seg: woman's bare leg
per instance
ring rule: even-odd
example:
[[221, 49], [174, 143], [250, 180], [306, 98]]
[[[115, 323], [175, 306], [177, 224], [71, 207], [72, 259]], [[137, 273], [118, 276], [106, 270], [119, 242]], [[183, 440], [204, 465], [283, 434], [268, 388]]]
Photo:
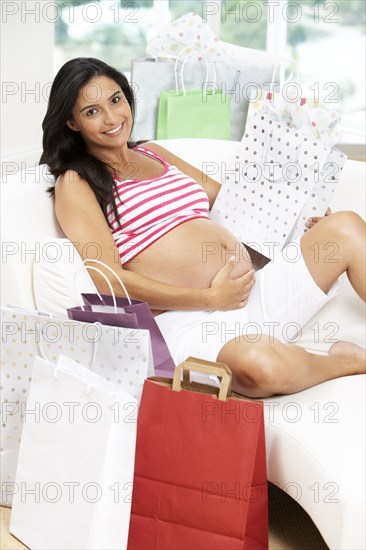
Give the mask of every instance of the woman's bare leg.
[[339, 342], [333, 345], [327, 356], [313, 354], [296, 345], [290, 344], [284, 344], [266, 335], [262, 335], [258, 341], [250, 342], [250, 335], [239, 339], [233, 339], [225, 344], [217, 357], [217, 361], [226, 363], [232, 372], [233, 376], [232, 391], [254, 398], [262, 398], [277, 394], [288, 394], [300, 391], [328, 380], [343, 376], [366, 373], [365, 356], [365, 350], [357, 345], [346, 342]]
[[317, 284], [327, 294], [334, 281], [345, 271], [352, 286], [361, 299], [366, 300], [366, 225], [362, 218], [353, 212], [346, 211], [332, 214], [321, 220], [301, 237], [301, 247], [304, 260], [310, 273]]
[[[300, 391], [328, 380], [343, 376], [365, 373], [365, 349], [348, 342], [338, 342], [331, 347], [327, 356], [313, 354], [294, 344], [284, 344], [263, 334], [257, 342], [250, 341], [250, 334], [238, 340], [234, 339], [225, 344], [218, 355], [217, 360], [226, 363], [233, 372], [233, 390], [250, 397], [267, 397], [274, 394], [288, 394]], [[366, 248], [365, 244], [366, 228], [363, 219], [353, 212], [338, 212], [324, 218], [303, 235], [300, 242], [305, 263], [316, 284], [326, 293], [341, 274], [346, 272], [353, 288], [364, 301], [366, 297]]]

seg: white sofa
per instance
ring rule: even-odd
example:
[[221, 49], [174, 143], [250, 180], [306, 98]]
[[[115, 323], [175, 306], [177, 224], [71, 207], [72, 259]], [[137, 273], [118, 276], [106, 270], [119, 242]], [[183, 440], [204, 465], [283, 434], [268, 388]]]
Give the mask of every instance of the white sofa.
[[[265, 399], [268, 479], [287, 492], [308, 512], [330, 548], [340, 550], [366, 549], [364, 521], [365, 515], [365, 375], [359, 375], [333, 380], [296, 394]], [[1, 185], [2, 205], [2, 235], [1, 295], [2, 305], [15, 305], [26, 308], [45, 309], [45, 303], [42, 297], [54, 283], [47, 279], [47, 273], [39, 269], [44, 255], [45, 240], [65, 237], [55, 219], [52, 200], [44, 191], [50, 180], [45, 180], [45, 171], [41, 167], [10, 176]], [[318, 353], [325, 353], [331, 344], [330, 339], [347, 339], [365, 346], [365, 307], [354, 294], [345, 276], [340, 279], [341, 293], [322, 309], [304, 328], [299, 344]], [[168, 140], [161, 144], [200, 168], [203, 163], [217, 163], [218, 172], [213, 176], [221, 180], [221, 167], [238, 143], [213, 140], [182, 140]], [[365, 164], [348, 160], [330, 205], [333, 211], [351, 209], [365, 217]], [[73, 263], [66, 265], [64, 256], [60, 268], [60, 281], [75, 270]], [[71, 288], [61, 284], [60, 289], [65, 295], [65, 308], [70, 298]]]

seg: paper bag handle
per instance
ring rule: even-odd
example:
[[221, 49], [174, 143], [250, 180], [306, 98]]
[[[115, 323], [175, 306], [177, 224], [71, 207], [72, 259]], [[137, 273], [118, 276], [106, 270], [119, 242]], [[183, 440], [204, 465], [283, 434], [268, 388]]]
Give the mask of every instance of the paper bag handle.
[[185, 97], [186, 95], [186, 90], [184, 80], [184, 72], [185, 66], [188, 60], [196, 53], [200, 54], [205, 60], [206, 64], [205, 91], [205, 95], [207, 95], [207, 87], [209, 72], [209, 66], [211, 65], [213, 72], [213, 80], [216, 81], [216, 71], [215, 66], [211, 58], [208, 54], [197, 48], [193, 47], [184, 47], [180, 52], [176, 59], [174, 72], [175, 76], [175, 80], [176, 92], [179, 96], [178, 71], [178, 65], [181, 55], [188, 50], [187, 55], [182, 64], [180, 75], [181, 85], [182, 90]]
[[[113, 288], [109, 280], [105, 274], [100, 270], [99, 269], [92, 266], [88, 266], [84, 264], [84, 266], [76, 271], [74, 277], [74, 290], [75, 288], [76, 276], [77, 276], [79, 272], [85, 270], [89, 271], [89, 270], [97, 272], [104, 278], [109, 287], [111, 294], [113, 302], [114, 309], [114, 313], [117, 313], [117, 306], [115, 294], [113, 290]], [[103, 299], [96, 287], [96, 292], [101, 302], [103, 303]], [[80, 306], [84, 311], [84, 306], [80, 301]]]
[[[111, 267], [99, 260], [95, 259], [84, 259], [83, 262], [85, 268], [89, 267], [85, 265], [86, 262], [95, 263], [102, 266], [106, 269], [113, 274], [118, 281], [128, 301], [129, 305], [133, 304], [132, 303], [126, 288], [120, 277], [117, 274]], [[105, 278], [107, 277], [103, 274]]]
[[221, 384], [218, 396], [219, 401], [226, 401], [228, 396], [231, 392], [231, 381], [232, 375], [230, 370], [225, 363], [215, 363], [192, 357], [189, 357], [175, 368], [172, 386], [172, 391], [181, 391], [181, 384], [182, 372], [183, 374], [183, 383], [190, 384], [190, 372], [195, 371], [204, 373], [214, 375], [221, 379]]

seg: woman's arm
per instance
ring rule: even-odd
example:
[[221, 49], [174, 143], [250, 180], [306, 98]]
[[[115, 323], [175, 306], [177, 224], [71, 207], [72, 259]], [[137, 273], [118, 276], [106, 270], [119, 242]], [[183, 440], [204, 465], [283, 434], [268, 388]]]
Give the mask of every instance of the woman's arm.
[[[245, 306], [248, 294], [248, 281], [251, 280], [250, 273], [235, 279], [229, 277], [235, 261], [230, 260], [218, 273], [212, 282], [209, 288], [200, 289], [169, 285], [146, 277], [140, 274], [123, 269], [120, 260], [111, 231], [93, 192], [86, 181], [81, 178], [76, 172], [70, 170], [60, 177], [55, 186], [55, 209], [57, 218], [65, 234], [75, 246], [82, 258], [98, 259], [113, 269], [122, 279], [132, 297], [139, 300], [147, 301], [152, 309], [165, 310], [236, 309]], [[110, 291], [104, 279], [92, 270], [91, 275], [99, 291], [108, 294]], [[106, 272], [116, 294], [122, 296], [122, 291], [117, 281]]]
[[209, 206], [211, 210], [222, 185], [197, 168], [191, 165], [179, 157], [157, 144], [152, 142], [149, 142], [142, 145], [151, 151], [155, 152], [165, 159], [169, 163], [174, 165], [181, 171], [191, 177], [205, 189], [209, 199]]
[[[146, 142], [143, 146], [152, 151], [157, 153], [161, 156], [168, 162], [176, 166], [180, 170], [194, 179], [204, 188], [209, 198], [210, 208], [211, 209], [216, 199], [222, 185], [197, 168], [194, 167], [158, 144], [151, 142]], [[307, 220], [305, 224], [308, 229], [309, 229], [323, 218], [321, 217], [312, 217]], [[325, 216], [329, 216], [332, 212], [328, 206]]]

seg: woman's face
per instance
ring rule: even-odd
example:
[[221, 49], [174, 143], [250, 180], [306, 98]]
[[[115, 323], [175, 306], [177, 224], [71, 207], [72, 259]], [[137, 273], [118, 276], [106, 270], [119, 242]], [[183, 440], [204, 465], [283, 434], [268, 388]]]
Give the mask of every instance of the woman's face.
[[119, 85], [113, 80], [104, 76], [94, 76], [79, 92], [78, 98], [72, 111], [72, 119], [67, 121], [67, 125], [74, 131], [79, 131], [84, 141], [89, 152], [96, 152], [102, 149], [117, 147], [119, 148], [128, 141], [132, 128], [132, 116], [130, 107]]

